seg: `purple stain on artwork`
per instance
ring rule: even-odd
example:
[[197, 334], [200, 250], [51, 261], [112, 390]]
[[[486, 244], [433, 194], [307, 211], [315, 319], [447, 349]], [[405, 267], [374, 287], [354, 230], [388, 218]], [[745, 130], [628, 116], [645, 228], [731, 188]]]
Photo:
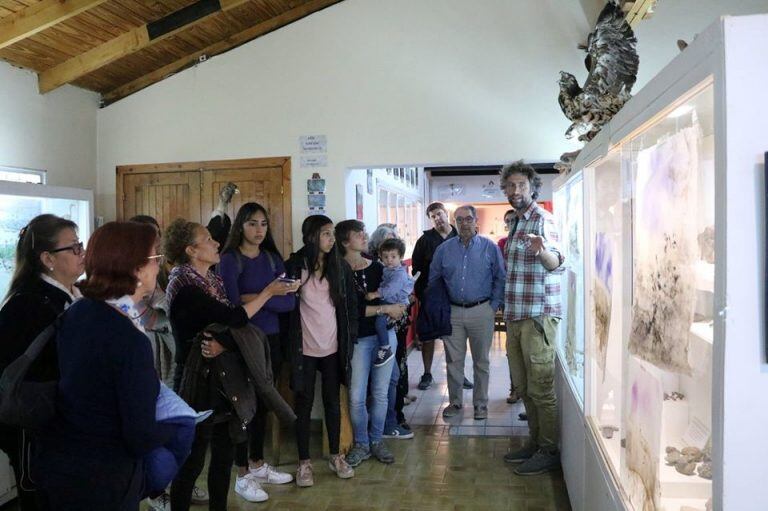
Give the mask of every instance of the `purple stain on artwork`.
[[631, 413], [636, 413], [638, 408], [639, 394], [638, 385], [636, 381], [631, 388]]
[[643, 192], [646, 198], [640, 220], [650, 232], [659, 232], [662, 228], [665, 211], [657, 204], [673, 204], [676, 186], [672, 159], [674, 155], [674, 148], [668, 147], [669, 143], [664, 143], [650, 153], [651, 160], [650, 165], [651, 173], [645, 184]]
[[595, 242], [595, 269], [598, 277], [605, 285], [610, 294], [612, 291], [612, 248], [610, 240], [605, 233], [597, 232]]

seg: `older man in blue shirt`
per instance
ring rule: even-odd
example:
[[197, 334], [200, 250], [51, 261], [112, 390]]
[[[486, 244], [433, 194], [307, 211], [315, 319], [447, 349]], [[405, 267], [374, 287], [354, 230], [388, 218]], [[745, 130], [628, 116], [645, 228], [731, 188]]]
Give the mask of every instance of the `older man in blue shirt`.
[[487, 419], [488, 386], [489, 382], [489, 353], [493, 335], [495, 314], [503, 302], [505, 279], [504, 264], [499, 247], [490, 239], [477, 235], [477, 211], [472, 205], [464, 205], [455, 210], [455, 220], [459, 235], [444, 242], [436, 249], [429, 271], [429, 283], [442, 278], [446, 285], [451, 303], [451, 318], [452, 334], [444, 339], [444, 343], [448, 378], [449, 404], [443, 411], [443, 417], [447, 418], [460, 414], [463, 404], [463, 385], [467, 338], [471, 349], [475, 382], [473, 398], [475, 420]]

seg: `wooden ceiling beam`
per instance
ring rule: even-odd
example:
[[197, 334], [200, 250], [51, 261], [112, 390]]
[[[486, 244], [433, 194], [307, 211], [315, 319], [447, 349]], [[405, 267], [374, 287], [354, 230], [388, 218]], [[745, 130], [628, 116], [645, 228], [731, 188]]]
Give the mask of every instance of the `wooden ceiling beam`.
[[159, 81], [197, 62], [202, 57], [212, 57], [298, 20], [322, 9], [337, 3], [343, 0], [312, 0], [304, 4], [240, 32], [200, 50], [187, 55], [173, 62], [102, 95], [102, 103], [106, 105], [112, 103]]
[[630, 6], [625, 18], [632, 28], [634, 29], [640, 21], [651, 16], [657, 0], [635, 0], [627, 3], [631, 5]]
[[105, 2], [107, 0], [44, 0], [24, 8], [19, 11], [0, 19], [0, 50], [88, 10]]
[[173, 35], [217, 13], [233, 9], [246, 3], [251, 0], [199, 0], [198, 2], [154, 22], [135, 28], [85, 52], [40, 73], [38, 79], [40, 93], [46, 93], [68, 83], [72, 82], [121, 58], [148, 47]]

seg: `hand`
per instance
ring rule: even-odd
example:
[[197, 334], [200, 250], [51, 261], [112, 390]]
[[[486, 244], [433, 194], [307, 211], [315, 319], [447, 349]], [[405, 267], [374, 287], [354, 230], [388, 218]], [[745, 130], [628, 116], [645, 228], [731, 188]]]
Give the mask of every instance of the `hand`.
[[292, 282], [288, 282], [280, 279], [283, 277], [279, 277], [271, 282], [265, 289], [269, 296], [284, 296], [290, 293], [295, 293], [301, 285], [301, 282], [297, 280]]
[[405, 313], [406, 307], [402, 304], [391, 304], [382, 307], [382, 311], [387, 315], [394, 320], [399, 320]]
[[527, 234], [530, 244], [528, 249], [536, 255], [538, 255], [545, 250], [544, 243], [544, 238], [540, 236], [533, 234]]
[[202, 356], [205, 358], [214, 358], [218, 356], [226, 350], [217, 340], [211, 337], [207, 337], [202, 341], [201, 346]]
[[373, 300], [381, 297], [381, 296], [378, 290], [373, 292], [369, 292], [365, 294], [365, 300], [367, 301], [371, 301]]

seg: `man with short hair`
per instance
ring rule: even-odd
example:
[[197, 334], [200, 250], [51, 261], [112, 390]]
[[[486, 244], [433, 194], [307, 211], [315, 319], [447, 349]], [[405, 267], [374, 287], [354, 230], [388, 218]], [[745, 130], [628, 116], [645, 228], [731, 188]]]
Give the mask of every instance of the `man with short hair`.
[[504, 317], [507, 327], [507, 351], [518, 392], [525, 403], [531, 440], [523, 448], [505, 455], [505, 462], [522, 464], [514, 471], [519, 475], [534, 475], [557, 469], [560, 465], [558, 449], [557, 416], [557, 403], [554, 386], [556, 334], [561, 314], [560, 293], [560, 275], [564, 259], [559, 247], [559, 236], [551, 214], [536, 203], [542, 181], [533, 168], [521, 160], [503, 167], [501, 173], [501, 186], [516, 214], [516, 219], [510, 230], [507, 246], [507, 272]]
[[[455, 227], [450, 224], [448, 211], [441, 202], [432, 202], [426, 209], [426, 214], [433, 223], [433, 228], [424, 231], [422, 236], [416, 242], [412, 256], [412, 269], [413, 275], [420, 271], [420, 275], [414, 286], [414, 292], [420, 303], [423, 304], [424, 295], [429, 279], [429, 269], [436, 249], [446, 240], [455, 237], [458, 233]], [[434, 340], [421, 342], [421, 348], [424, 372], [418, 385], [419, 390], [426, 390], [434, 383], [431, 371], [434, 353]]]
[[458, 415], [463, 407], [463, 380], [467, 341], [471, 349], [475, 383], [473, 396], [474, 418], [480, 420], [487, 418], [489, 371], [489, 354], [493, 336], [495, 314], [502, 303], [505, 274], [501, 253], [495, 242], [477, 234], [477, 211], [472, 205], [465, 205], [456, 209], [454, 214], [459, 236], [447, 240], [437, 248], [430, 266], [429, 285], [438, 279], [443, 279], [451, 304], [450, 310], [452, 334], [444, 339], [450, 404], [443, 410], [443, 417], [448, 418]]

